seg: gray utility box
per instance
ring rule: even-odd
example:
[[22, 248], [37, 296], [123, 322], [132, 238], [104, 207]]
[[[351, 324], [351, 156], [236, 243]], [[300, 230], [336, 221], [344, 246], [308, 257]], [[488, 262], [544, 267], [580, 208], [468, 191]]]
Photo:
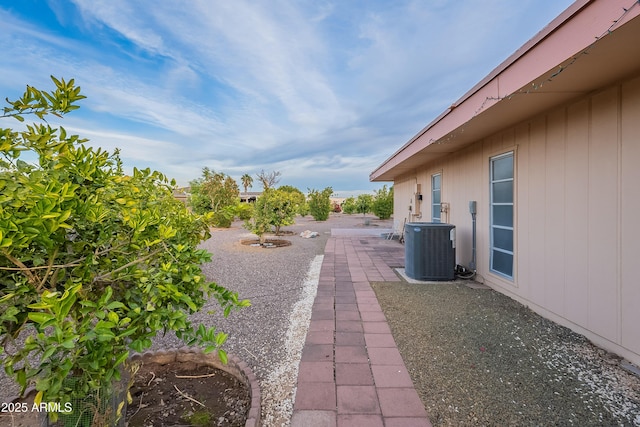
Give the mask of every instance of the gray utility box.
[[451, 224], [435, 223], [407, 223], [405, 227], [405, 272], [407, 276], [415, 280], [436, 281], [454, 280], [456, 264], [455, 249], [455, 226]]

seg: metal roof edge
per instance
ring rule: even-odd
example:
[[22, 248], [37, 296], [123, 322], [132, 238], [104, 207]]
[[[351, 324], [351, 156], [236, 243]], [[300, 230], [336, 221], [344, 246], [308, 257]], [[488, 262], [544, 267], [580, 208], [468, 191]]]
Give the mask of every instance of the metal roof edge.
[[577, 0], [572, 4], [542, 29], [495, 68], [461, 97], [397, 150], [390, 156], [370, 174], [370, 182], [376, 178], [376, 173], [401, 153], [456, 108], [500, 75], [519, 59], [548, 37], [588, 5], [597, 0]]

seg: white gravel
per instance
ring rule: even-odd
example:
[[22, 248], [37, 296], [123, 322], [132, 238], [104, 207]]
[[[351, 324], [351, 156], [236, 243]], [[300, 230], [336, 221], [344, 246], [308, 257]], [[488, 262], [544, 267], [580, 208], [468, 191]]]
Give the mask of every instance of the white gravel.
[[302, 287], [301, 298], [294, 306], [289, 318], [289, 326], [286, 333], [285, 350], [286, 354], [285, 358], [277, 363], [262, 385], [261, 391], [263, 396], [262, 415], [262, 423], [267, 426], [288, 425], [292, 415], [299, 364], [311, 316], [312, 307], [317, 291], [321, 265], [324, 257], [318, 254], [312, 262]]

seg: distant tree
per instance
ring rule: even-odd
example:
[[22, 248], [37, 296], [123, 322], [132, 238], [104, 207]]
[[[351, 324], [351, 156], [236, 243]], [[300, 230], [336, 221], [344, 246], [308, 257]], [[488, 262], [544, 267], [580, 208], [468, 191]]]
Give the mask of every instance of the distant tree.
[[373, 204], [373, 196], [369, 194], [360, 194], [356, 199], [356, 209], [358, 213], [362, 213], [363, 216], [367, 213], [371, 212]]
[[225, 174], [220, 172], [216, 172], [206, 167], [203, 170], [202, 192], [210, 198], [212, 210], [215, 212], [226, 206], [234, 206], [239, 196], [239, 190], [236, 180]]
[[275, 235], [280, 235], [280, 231], [281, 227], [293, 224], [297, 209], [296, 193], [278, 189], [271, 189], [267, 191], [266, 197], [262, 196], [261, 198], [265, 198], [265, 203], [269, 206], [270, 210], [269, 214], [270, 218], [270, 224], [274, 227]]
[[388, 190], [386, 184], [380, 190], [376, 190], [375, 195], [372, 206], [372, 211], [378, 218], [382, 220], [390, 218], [393, 213], [394, 196], [393, 195], [393, 185]]
[[[201, 211], [213, 211], [213, 216], [214, 224], [220, 227], [229, 227], [234, 217], [234, 207], [239, 201], [239, 189], [235, 180], [229, 176], [223, 173], [214, 171], [206, 167], [203, 170], [203, 177], [191, 182], [191, 195], [189, 199], [189, 203], [193, 210], [198, 213], [205, 213]], [[205, 206], [208, 200], [209, 206]]]
[[342, 205], [343, 212], [347, 214], [352, 214], [357, 212], [356, 200], [354, 197], [350, 197], [346, 199], [345, 200]]
[[187, 200], [188, 205], [194, 213], [201, 215], [205, 214], [212, 211], [211, 202], [208, 196], [203, 193], [201, 189], [203, 180], [202, 178], [198, 178], [189, 182], [190, 186], [189, 194]]
[[265, 191], [270, 188], [272, 188], [280, 181], [281, 172], [277, 171], [273, 171], [268, 173], [263, 170], [256, 175], [261, 182]]
[[306, 196], [297, 188], [289, 185], [279, 186], [278, 190], [285, 191], [291, 194], [294, 200], [296, 206], [295, 208], [297, 213], [303, 216], [307, 215], [309, 211], [308, 204], [307, 206]]
[[[242, 185], [244, 188], [244, 192], [246, 196], [249, 187], [250, 188], [251, 188], [253, 183], [253, 179], [250, 175], [245, 173], [241, 178]], [[246, 197], [246, 201], [248, 204], [248, 197]]]
[[265, 241], [264, 234], [271, 231], [271, 227], [274, 227], [276, 235], [280, 235], [280, 227], [293, 224], [296, 212], [296, 208], [295, 197], [291, 192], [271, 188], [264, 191], [262, 195], [257, 200], [254, 206], [254, 213], [253, 217], [245, 222], [245, 227], [253, 233], [259, 236], [261, 244]]
[[311, 214], [316, 221], [324, 221], [328, 219], [331, 208], [331, 204], [330, 197], [333, 192], [332, 187], [328, 187], [321, 191], [313, 189], [308, 189], [309, 192], [308, 197], [309, 209]]

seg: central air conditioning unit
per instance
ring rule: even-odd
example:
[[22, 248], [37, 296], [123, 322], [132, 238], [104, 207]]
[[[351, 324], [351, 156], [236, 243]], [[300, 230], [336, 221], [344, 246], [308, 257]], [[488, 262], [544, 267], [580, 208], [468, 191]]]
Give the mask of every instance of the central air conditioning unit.
[[435, 223], [419, 223], [407, 223], [405, 227], [405, 272], [411, 279], [429, 281], [443, 281], [455, 279], [456, 260], [455, 253], [455, 226], [451, 224]]

